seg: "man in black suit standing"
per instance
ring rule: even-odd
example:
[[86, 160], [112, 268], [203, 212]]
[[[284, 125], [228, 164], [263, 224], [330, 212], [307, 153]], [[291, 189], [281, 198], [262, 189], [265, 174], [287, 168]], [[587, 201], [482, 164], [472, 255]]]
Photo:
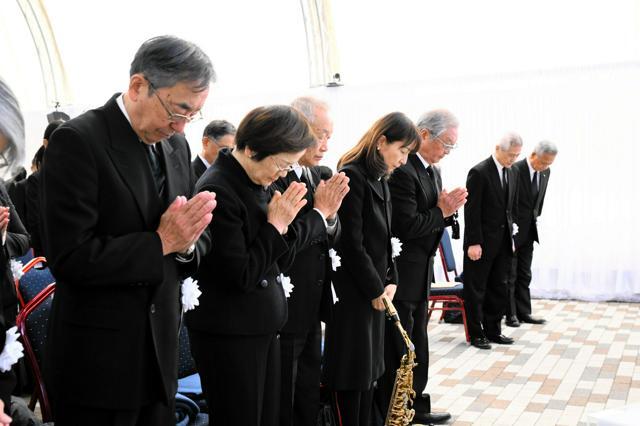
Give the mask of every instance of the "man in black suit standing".
[[468, 198], [464, 213], [465, 222], [464, 245], [464, 296], [471, 344], [481, 349], [491, 349], [490, 341], [499, 344], [512, 344], [514, 340], [501, 333], [501, 321], [506, 311], [507, 299], [507, 282], [514, 248], [512, 235], [515, 216], [514, 211], [517, 189], [517, 172], [511, 167], [521, 152], [523, 139], [516, 133], [507, 133], [496, 146], [493, 155], [476, 165], [469, 171], [467, 179]]
[[[295, 262], [286, 273], [295, 287], [288, 300], [288, 319], [280, 334], [281, 354], [281, 393], [280, 426], [316, 426], [320, 397], [321, 347], [321, 319], [325, 321], [332, 302], [330, 276], [331, 260], [328, 249], [338, 236], [340, 227], [337, 215], [342, 200], [348, 191], [348, 179], [343, 172], [332, 177], [331, 169], [318, 165], [328, 149], [328, 143], [333, 131], [333, 123], [329, 116], [327, 103], [311, 97], [301, 97], [294, 100], [291, 105], [306, 117], [315, 133], [317, 140], [315, 145], [307, 149], [299, 161], [299, 165], [273, 185], [282, 192], [293, 182], [304, 182], [307, 186], [307, 203], [299, 212], [292, 226], [309, 230], [317, 229], [316, 235], [305, 240], [311, 243], [296, 248]], [[325, 226], [320, 228], [314, 226], [318, 216], [322, 217]]]
[[203, 132], [202, 143], [202, 149], [201, 153], [197, 155], [192, 164], [196, 180], [211, 166], [217, 157], [220, 149], [227, 148], [232, 149], [235, 145], [235, 140], [236, 128], [229, 122], [225, 120], [212, 120], [205, 128]]
[[[433, 260], [444, 228], [453, 224], [453, 215], [465, 202], [467, 194], [465, 188], [457, 188], [449, 192], [443, 190], [440, 170], [435, 165], [456, 147], [458, 136], [458, 120], [450, 111], [440, 109], [428, 112], [419, 119], [417, 127], [421, 137], [419, 152], [409, 155], [407, 163], [396, 170], [389, 180], [392, 203], [392, 231], [403, 243], [402, 250], [397, 260], [397, 266], [399, 278], [394, 303], [402, 324], [416, 348], [416, 360], [418, 364], [414, 371], [413, 386], [417, 396], [413, 407], [416, 411], [413, 422], [428, 424], [446, 422], [450, 417], [449, 413], [431, 413], [430, 396], [424, 392], [428, 377], [428, 340], [426, 322], [427, 303], [430, 283], [433, 279]], [[405, 344], [389, 321], [385, 338], [385, 384], [390, 394], [401, 359], [405, 351]]]
[[50, 140], [43, 169], [43, 210], [45, 253], [57, 281], [50, 319], [45, 374], [47, 386], [52, 397], [56, 425], [175, 425], [174, 405], [177, 382], [178, 332], [181, 317], [179, 280], [194, 273], [201, 254], [209, 247], [200, 236], [211, 220], [216, 201], [214, 193], [202, 192], [190, 199], [193, 189], [189, 147], [183, 135], [185, 124], [198, 117], [208, 94], [214, 72], [208, 56], [196, 45], [172, 36], [159, 36], [143, 42], [131, 63], [129, 87], [123, 94], [116, 94], [102, 107], [89, 111], [59, 127]]
[[547, 141], [541, 141], [535, 147], [529, 157], [515, 163], [513, 167], [518, 171], [518, 201], [516, 222], [520, 230], [514, 237], [516, 249], [509, 280], [507, 314], [506, 325], [517, 328], [521, 322], [533, 324], [545, 324], [545, 319], [532, 317], [531, 297], [529, 288], [532, 276], [531, 269], [534, 241], [539, 243], [537, 220], [541, 213], [543, 205], [550, 173], [550, 167], [556, 157], [558, 150], [554, 143]]

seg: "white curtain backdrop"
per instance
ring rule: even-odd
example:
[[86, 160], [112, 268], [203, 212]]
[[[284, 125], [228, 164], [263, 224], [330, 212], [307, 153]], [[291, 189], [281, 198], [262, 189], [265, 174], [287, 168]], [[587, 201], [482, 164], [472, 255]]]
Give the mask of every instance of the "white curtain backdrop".
[[[400, 110], [415, 119], [424, 111], [442, 106], [451, 110], [461, 119], [459, 148], [442, 161], [444, 187], [464, 186], [469, 168], [490, 155], [501, 135], [510, 129], [519, 132], [525, 141], [522, 158], [530, 153], [537, 140], [548, 139], [556, 142], [560, 151], [553, 166], [543, 212], [539, 222], [541, 245], [536, 245], [534, 254], [532, 292], [535, 297], [604, 300], [640, 301], [640, 266], [636, 245], [640, 235], [637, 217], [640, 176], [635, 169], [639, 153], [640, 128], [637, 115], [640, 110], [640, 63], [609, 65], [435, 81], [320, 89], [308, 92], [329, 101], [335, 122], [335, 130], [325, 164], [334, 168], [340, 155], [353, 145], [375, 119], [390, 111]], [[281, 93], [250, 98], [213, 97], [209, 103], [218, 117], [224, 117], [237, 123], [252, 106], [270, 103], [286, 103], [301, 93]], [[458, 265], [462, 269], [462, 241], [453, 241]], [[192, 128], [192, 150], [198, 150], [200, 128]]]
[[[540, 224], [541, 245], [534, 250], [532, 294], [540, 297], [640, 301], [640, 269], [636, 245], [640, 237], [637, 218], [639, 175], [636, 171], [640, 137], [640, 0], [578, 2], [550, 0], [508, 2], [501, 0], [441, 2], [419, 0], [393, 1], [374, 0], [332, 1], [344, 87], [309, 90], [302, 12], [298, 1], [270, 2], [246, 0], [227, 2], [192, 0], [179, 9], [172, 0], [91, 2], [45, 0], [76, 101], [65, 109], [73, 114], [103, 104], [114, 92], [126, 89], [129, 63], [141, 41], [167, 32], [195, 41], [211, 56], [219, 76], [204, 109], [206, 120], [188, 126], [186, 134], [194, 153], [199, 151], [202, 131], [208, 120], [223, 118], [238, 124], [247, 111], [259, 105], [290, 102], [296, 96], [310, 94], [326, 99], [331, 106], [336, 129], [324, 164], [334, 167], [340, 155], [353, 145], [375, 119], [395, 109], [415, 119], [426, 110], [442, 107], [452, 110], [461, 119], [459, 147], [441, 163], [445, 187], [464, 186], [468, 169], [491, 154], [500, 135], [509, 130], [520, 132], [525, 142], [523, 156], [541, 139], [553, 140], [561, 149], [553, 168]], [[0, 51], [5, 59], [0, 73], [21, 97], [27, 121], [28, 157], [39, 148], [49, 106], [41, 103], [34, 52], [15, 6], [1, 4]], [[454, 248], [461, 270], [462, 244], [454, 240]]]

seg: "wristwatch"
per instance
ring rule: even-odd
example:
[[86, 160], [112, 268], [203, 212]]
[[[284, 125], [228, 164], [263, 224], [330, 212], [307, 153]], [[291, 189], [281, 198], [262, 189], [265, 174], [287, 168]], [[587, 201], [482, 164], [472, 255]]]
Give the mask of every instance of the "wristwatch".
[[195, 244], [192, 244], [185, 252], [177, 253], [176, 253], [175, 257], [179, 262], [184, 263], [190, 262], [193, 258], [193, 254], [195, 250]]

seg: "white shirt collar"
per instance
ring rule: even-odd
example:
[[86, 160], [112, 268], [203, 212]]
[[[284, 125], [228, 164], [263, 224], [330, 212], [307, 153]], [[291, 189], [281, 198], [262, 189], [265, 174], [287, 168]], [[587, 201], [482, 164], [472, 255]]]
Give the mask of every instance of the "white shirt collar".
[[427, 160], [423, 158], [420, 153], [416, 153], [417, 156], [420, 160], [423, 165], [424, 165], [425, 169], [426, 169], [431, 165], [426, 161]]
[[293, 170], [298, 178], [299, 179], [301, 178], [303, 171], [303, 166], [299, 165], [294, 166]]
[[504, 167], [500, 164], [498, 160], [496, 159], [495, 154], [492, 154], [492, 158], [498, 170], [498, 175], [501, 182], [502, 180], [502, 170]]
[[[124, 93], [121, 94], [121, 95], [116, 98], [116, 103], [131, 126], [133, 130], [133, 128], [130, 117], [125, 107], [124, 102]], [[145, 143], [140, 139], [139, 137], [140, 142]], [[155, 146], [155, 143], [151, 145]]]
[[212, 165], [200, 154], [198, 154], [198, 156], [203, 163], [206, 167], [207, 168], [208, 168]]
[[[534, 173], [537, 172], [533, 168], [530, 161], [529, 157], [526, 157], [526, 160], [530, 174], [530, 179], [528, 180], [532, 181], [533, 179]], [[539, 174], [538, 172], [538, 180], [539, 178], [540, 172]]]

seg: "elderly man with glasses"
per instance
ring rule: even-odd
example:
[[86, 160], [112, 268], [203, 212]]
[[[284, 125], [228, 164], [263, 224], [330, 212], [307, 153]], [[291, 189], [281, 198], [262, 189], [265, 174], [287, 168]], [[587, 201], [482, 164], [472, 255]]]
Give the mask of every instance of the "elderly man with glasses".
[[235, 139], [236, 129], [234, 125], [225, 120], [213, 120], [204, 128], [202, 139], [202, 150], [192, 162], [193, 169], [196, 179], [199, 179], [202, 174], [213, 164], [217, 157], [220, 150], [225, 148], [232, 149], [235, 147]]
[[214, 193], [202, 192], [188, 200], [194, 190], [189, 147], [183, 135], [185, 125], [199, 117], [215, 74], [209, 58], [197, 45], [172, 36], [159, 36], [143, 42], [131, 64], [128, 90], [113, 96], [104, 106], [89, 111], [59, 127], [49, 141], [43, 173], [43, 214], [46, 256], [57, 282], [50, 320], [45, 372], [57, 425], [175, 425], [174, 405], [177, 382], [178, 334], [181, 316], [180, 299], [180, 280], [194, 273], [202, 254], [208, 250], [208, 238], [199, 238], [211, 220], [216, 201]]
[[[394, 302], [402, 323], [416, 348], [416, 360], [418, 364], [414, 371], [414, 389], [417, 395], [414, 405], [415, 412], [414, 423], [429, 424], [446, 422], [451, 416], [447, 413], [434, 413], [431, 409], [430, 396], [424, 391], [427, 383], [429, 357], [426, 318], [429, 284], [433, 278], [433, 261], [442, 234], [447, 226], [457, 226], [456, 212], [466, 201], [466, 188], [457, 188], [449, 192], [443, 189], [440, 169], [435, 165], [457, 146], [458, 132], [458, 120], [451, 112], [441, 109], [428, 112], [420, 118], [417, 125], [421, 138], [421, 144], [417, 153], [409, 155], [407, 163], [395, 171], [389, 180], [392, 203], [392, 231], [403, 243], [402, 250], [396, 262], [399, 276]], [[395, 380], [395, 372], [399, 367], [405, 346], [397, 332], [388, 322], [385, 338], [385, 374], [381, 383], [382, 395], [381, 409], [384, 416]]]

